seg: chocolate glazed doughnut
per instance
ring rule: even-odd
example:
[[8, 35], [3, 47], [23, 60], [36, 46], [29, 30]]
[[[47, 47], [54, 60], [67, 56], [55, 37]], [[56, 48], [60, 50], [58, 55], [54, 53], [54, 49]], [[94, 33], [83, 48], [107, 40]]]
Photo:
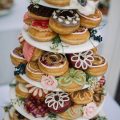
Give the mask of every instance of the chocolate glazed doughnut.
[[51, 18], [50, 17], [49, 25], [51, 29], [57, 33], [62, 34], [69, 34], [74, 32], [79, 28], [80, 24], [80, 18], [76, 11], [74, 10], [57, 10], [55, 11], [54, 11]]
[[44, 20], [48, 20], [49, 18], [49, 16], [50, 18], [54, 10], [55, 10], [57, 9], [50, 8], [37, 4], [30, 4], [28, 7], [29, 15], [30, 17], [38, 20], [43, 19]]
[[38, 63], [40, 70], [44, 73], [50, 75], [56, 76], [60, 76], [64, 74], [66, 72], [67, 72], [69, 64], [68, 66], [68, 63], [67, 58], [63, 55], [62, 54], [58, 54], [46, 52], [40, 59], [39, 57]]

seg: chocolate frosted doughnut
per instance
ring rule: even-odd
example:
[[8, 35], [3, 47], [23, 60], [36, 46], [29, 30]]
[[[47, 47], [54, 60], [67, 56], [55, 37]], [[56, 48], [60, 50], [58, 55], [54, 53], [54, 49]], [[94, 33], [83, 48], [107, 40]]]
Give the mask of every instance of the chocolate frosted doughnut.
[[74, 26], [79, 25], [80, 21], [80, 20], [79, 16], [75, 10], [57, 10], [53, 12], [52, 17], [53, 19], [65, 26]]
[[28, 7], [28, 11], [38, 16], [49, 17], [51, 17], [52, 14], [55, 9], [46, 7], [38, 4], [30, 4]]

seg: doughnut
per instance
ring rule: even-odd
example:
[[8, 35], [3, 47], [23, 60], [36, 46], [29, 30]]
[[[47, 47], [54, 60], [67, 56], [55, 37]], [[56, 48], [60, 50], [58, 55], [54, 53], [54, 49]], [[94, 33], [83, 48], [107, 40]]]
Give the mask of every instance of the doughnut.
[[82, 116], [82, 112], [81, 109], [82, 109], [81, 105], [74, 105], [72, 106], [64, 112], [57, 115], [60, 117], [65, 120], [74, 120]]
[[40, 79], [41, 79], [43, 74], [39, 68], [37, 62], [29, 62], [26, 67], [26, 71], [25, 69], [26, 73], [26, 75], [31, 79], [35, 81], [40, 81]]
[[80, 69], [85, 70], [92, 66], [92, 62], [94, 61], [93, 52], [92, 50], [87, 50], [89, 51], [86, 51], [78, 53], [69, 54], [68, 57], [68, 59], [71, 64], [71, 66], [75, 68], [76, 69]]
[[27, 82], [22, 78], [20, 77], [22, 76], [16, 75], [15, 78], [18, 83], [27, 84]]
[[80, 18], [76, 11], [74, 10], [57, 10], [55, 11], [54, 11], [49, 21], [49, 25], [52, 30], [59, 34], [70, 34], [74, 32], [79, 28], [80, 24]]
[[64, 42], [72, 45], [77, 45], [81, 44], [85, 42], [89, 39], [90, 35], [90, 34], [87, 28], [83, 27], [80, 27], [80, 28], [71, 34], [65, 35], [60, 35], [60, 39]]
[[16, 95], [17, 97], [24, 98], [28, 97], [29, 94], [27, 88], [26, 89], [25, 84], [18, 83], [18, 85], [16, 87]]
[[25, 99], [24, 106], [26, 110], [30, 115], [31, 113], [34, 117], [38, 118], [36, 117], [43, 117], [47, 115], [48, 114], [48, 110], [47, 105], [43, 102], [41, 102], [38, 98], [31, 96], [29, 96], [29, 97]]
[[40, 42], [44, 42], [51, 41], [56, 35], [57, 34], [50, 29], [52, 28], [49, 28], [48, 23], [49, 25], [49, 20], [36, 20], [32, 21], [32, 23], [30, 27], [28, 29], [28, 34], [35, 40]]
[[23, 53], [24, 57], [28, 62], [31, 61], [36, 61], [42, 54], [43, 53], [42, 50], [36, 48], [32, 46], [28, 43], [25, 41], [23, 47]]
[[49, 92], [48, 91], [34, 86], [30, 84], [27, 84], [26, 87], [28, 90], [29, 94], [30, 94], [34, 97], [36, 97], [43, 101], [44, 99], [45, 101], [45, 97]]
[[69, 64], [67, 60], [66, 56], [62, 55], [63, 54], [58, 54], [47, 52], [46, 52], [41, 56], [43, 57], [39, 58], [38, 63], [40, 69], [43, 73], [54, 76], [60, 76], [67, 72], [68, 70]]
[[87, 16], [95, 13], [97, 7], [99, 2], [99, 0], [78, 0], [79, 4], [78, 14], [79, 13], [80, 13]]
[[10, 54], [11, 61], [13, 65], [17, 66], [21, 63], [27, 63], [27, 61], [26, 61], [22, 52], [22, 48], [20, 47], [16, 47]]
[[76, 70], [72, 68], [70, 69], [69, 70], [69, 71], [62, 76], [58, 78], [59, 89], [60, 87], [63, 91], [68, 92], [74, 92], [82, 89], [86, 82], [86, 75], [83, 71], [79, 70]]
[[93, 101], [99, 106], [101, 104], [104, 99], [105, 95], [104, 91], [104, 87], [101, 87], [98, 83], [98, 86], [97, 84], [94, 90], [93, 99]]
[[68, 6], [70, 4], [70, 0], [43, 0], [47, 3], [55, 6], [61, 7]]
[[107, 70], [108, 66], [108, 64], [104, 57], [103, 57], [99, 55], [95, 55], [93, 56], [94, 58], [94, 62], [93, 60], [92, 66], [89, 67], [86, 71], [89, 75], [96, 76], [100, 76], [104, 75]]
[[36, 20], [48, 20], [51, 16], [55, 9], [47, 7], [37, 4], [30, 4], [28, 7], [29, 15], [30, 17]]
[[67, 93], [60, 91], [55, 91], [57, 92], [52, 92], [46, 96], [45, 103], [46, 104], [48, 108], [51, 113], [61, 113], [67, 110], [71, 105], [71, 103], [69, 95]]
[[86, 16], [82, 14], [80, 14], [80, 25], [85, 27], [88, 28], [94, 28], [100, 25], [102, 18], [102, 14], [100, 10], [98, 8], [95, 13], [95, 14], [90, 15]]
[[29, 12], [27, 12], [24, 14], [23, 21], [24, 23], [29, 26], [30, 24], [31, 26], [32, 21], [35, 20], [34, 18], [30, 17]]
[[85, 89], [77, 91], [76, 91], [70, 94], [70, 96], [72, 100], [74, 103], [82, 105], [87, 104], [93, 101], [93, 90]]

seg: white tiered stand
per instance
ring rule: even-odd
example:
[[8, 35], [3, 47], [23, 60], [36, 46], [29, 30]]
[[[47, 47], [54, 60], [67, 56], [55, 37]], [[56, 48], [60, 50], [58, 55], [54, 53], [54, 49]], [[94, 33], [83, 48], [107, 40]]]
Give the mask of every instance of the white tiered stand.
[[[63, 48], [60, 46], [58, 47], [58, 51], [56, 52], [60, 53], [76, 53], [92, 49], [93, 48], [98, 46], [99, 44], [99, 42], [98, 42], [93, 39], [89, 39], [86, 43], [79, 45], [69, 45], [65, 43], [62, 43], [63, 46], [67, 46]], [[22, 32], [22, 34], [24, 38], [28, 43], [37, 48], [41, 49], [45, 51], [55, 52], [56, 51], [53, 51], [50, 47], [52, 44], [52, 42], [38, 42], [34, 40], [30, 37], [25, 29], [23, 29]], [[22, 105], [16, 104], [13, 103], [14, 106], [17, 111], [21, 114], [27, 118], [31, 120], [47, 120], [48, 118], [49, 117], [41, 118], [36, 118], [32, 116], [33, 115], [27, 113], [24, 108], [24, 107], [23, 103]], [[78, 5], [77, 0], [71, 0], [71, 2], [69, 6], [65, 7], [58, 7], [50, 5], [44, 2], [44, 0], [40, 0], [40, 3], [38, 4], [45, 6], [54, 8], [63, 9], [75, 9], [79, 8], [79, 3]], [[15, 88], [11, 88], [10, 92], [11, 100], [15, 100], [18, 99], [16, 96]], [[20, 76], [22, 77], [28, 82], [33, 85], [37, 87], [41, 87], [40, 85], [29, 79], [24, 75], [25, 76]], [[96, 33], [99, 35], [101, 35], [102, 32], [101, 32], [103, 29], [104, 23], [102, 22], [100, 26], [96, 28], [98, 32]], [[103, 106], [104, 102], [104, 100], [100, 106], [99, 106], [98, 110], [97, 110], [95, 115], [97, 115], [101, 110]], [[87, 120], [84, 118], [78, 118], [80, 119], [76, 119], [79, 120]], [[61, 90], [59, 89], [55, 90], [57, 91]], [[58, 120], [61, 120], [59, 117]]]

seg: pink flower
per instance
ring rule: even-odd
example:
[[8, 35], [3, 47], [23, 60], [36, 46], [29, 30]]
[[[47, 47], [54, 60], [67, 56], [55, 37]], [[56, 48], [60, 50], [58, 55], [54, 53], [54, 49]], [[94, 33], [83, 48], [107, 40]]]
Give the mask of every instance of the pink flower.
[[92, 102], [90, 103], [86, 106], [83, 107], [83, 116], [88, 119], [90, 119], [95, 116], [95, 115], [97, 108], [96, 104]]
[[54, 76], [44, 76], [46, 75], [42, 76], [41, 83], [42, 86], [47, 90], [53, 90], [57, 88], [58, 84], [58, 83]]

